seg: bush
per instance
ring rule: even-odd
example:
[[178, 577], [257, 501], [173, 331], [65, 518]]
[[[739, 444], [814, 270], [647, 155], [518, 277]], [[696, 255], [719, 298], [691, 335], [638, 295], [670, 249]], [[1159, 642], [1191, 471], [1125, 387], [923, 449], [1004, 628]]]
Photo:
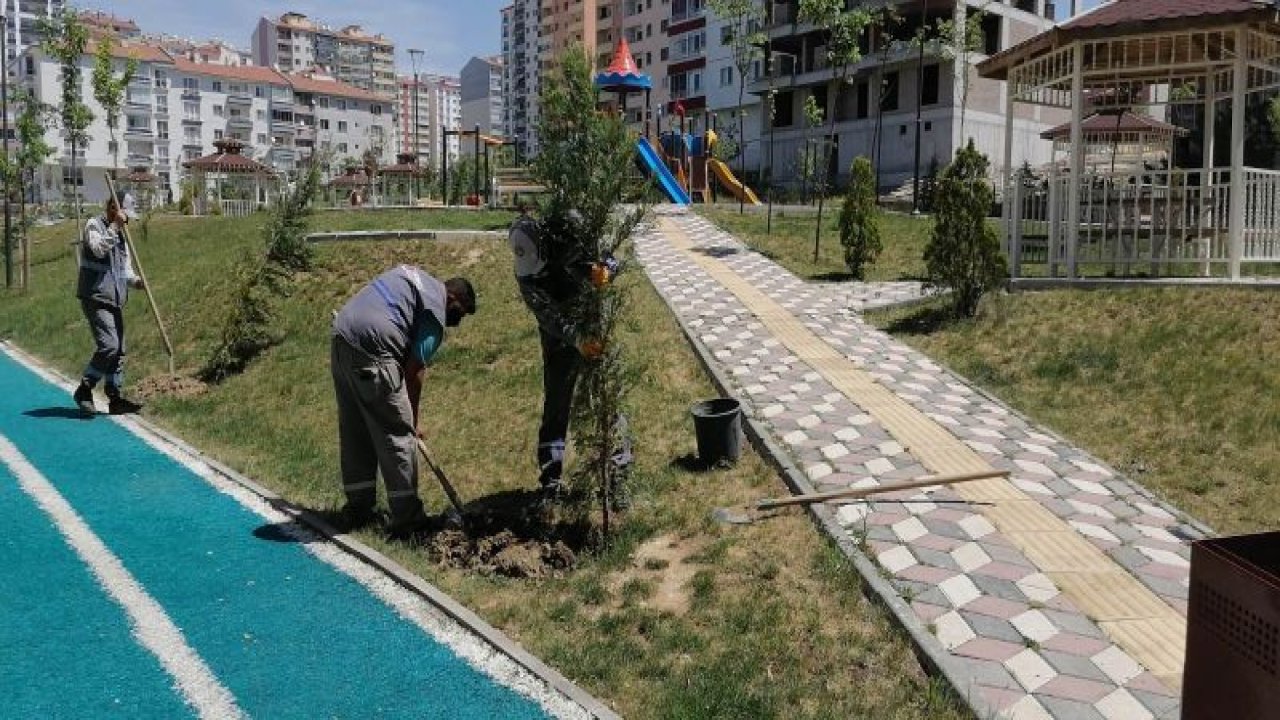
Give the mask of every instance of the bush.
[[268, 261], [290, 271], [304, 271], [310, 269], [314, 249], [306, 241], [306, 218], [311, 214], [310, 201], [318, 192], [320, 180], [319, 166], [313, 163], [299, 179], [295, 186], [283, 188], [274, 208], [264, 227]]
[[845, 263], [853, 277], [858, 280], [865, 280], [865, 270], [867, 265], [874, 263], [882, 249], [879, 225], [879, 214], [876, 204], [876, 197], [874, 171], [869, 160], [864, 157], [857, 157], [851, 167], [851, 181], [845, 197], [839, 218], [840, 239], [844, 250]]
[[994, 228], [987, 223], [986, 216], [993, 203], [994, 192], [987, 179], [989, 163], [970, 140], [967, 146], [958, 152], [954, 161], [943, 172], [937, 188], [937, 208], [934, 231], [924, 253], [929, 287], [949, 290], [954, 314], [959, 317], [970, 317], [974, 315], [981, 297], [1003, 281], [1007, 273]]

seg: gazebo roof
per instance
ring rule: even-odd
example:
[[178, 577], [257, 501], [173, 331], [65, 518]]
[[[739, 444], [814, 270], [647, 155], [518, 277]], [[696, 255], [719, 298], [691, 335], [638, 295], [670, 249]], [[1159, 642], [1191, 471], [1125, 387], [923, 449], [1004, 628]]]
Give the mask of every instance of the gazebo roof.
[[1075, 41], [1127, 35], [1150, 35], [1190, 29], [1203, 30], [1246, 22], [1272, 22], [1276, 16], [1273, 0], [1111, 0], [1068, 21], [996, 54], [977, 65], [981, 77], [1004, 80], [1011, 67], [1027, 59], [1070, 44]]
[[134, 183], [147, 183], [154, 182], [157, 177], [146, 168], [140, 167], [132, 170], [125, 178], [126, 181]]
[[[1083, 131], [1086, 136], [1092, 138], [1104, 137], [1109, 138], [1122, 135], [1137, 134], [1145, 134], [1159, 137], [1186, 136], [1189, 132], [1184, 128], [1157, 120], [1151, 117], [1125, 110], [1119, 113], [1111, 112], [1095, 112], [1082, 120]], [[1071, 124], [1069, 122], [1041, 133], [1041, 138], [1048, 140], [1058, 140], [1069, 139], [1071, 134]]]
[[330, 185], [336, 187], [365, 186], [370, 184], [370, 179], [362, 169], [354, 171], [349, 171], [345, 174], [331, 180]]
[[627, 92], [651, 89], [652, 82], [649, 76], [640, 73], [625, 38], [621, 38], [616, 46], [613, 59], [609, 67], [597, 75], [594, 82], [597, 88], [614, 92]]
[[183, 163], [183, 167], [199, 171], [239, 174], [272, 173], [270, 168], [240, 153], [246, 145], [238, 140], [226, 138], [214, 142], [218, 152]]

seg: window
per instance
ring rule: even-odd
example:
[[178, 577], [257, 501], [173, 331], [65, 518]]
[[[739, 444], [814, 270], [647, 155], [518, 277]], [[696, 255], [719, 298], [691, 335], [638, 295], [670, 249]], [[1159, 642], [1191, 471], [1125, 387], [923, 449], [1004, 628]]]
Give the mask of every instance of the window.
[[256, 109], [256, 119], [259, 121], [266, 121], [266, 113], [264, 109]]
[[734, 29], [732, 25], [726, 25], [721, 27], [721, 37], [720, 39], [721, 45], [727, 46], [731, 44], [734, 36]]
[[731, 67], [725, 67], [720, 69], [719, 74], [719, 83], [721, 87], [730, 86], [734, 84], [733, 75], [734, 69]]
[[886, 73], [882, 78], [881, 97], [880, 109], [884, 111], [896, 111], [899, 107], [899, 74], [896, 70], [895, 72]]
[[793, 93], [789, 91], [776, 93], [775, 102], [775, 110], [774, 127], [791, 127], [794, 123], [794, 106]]
[[213, 107], [213, 113], [215, 117], [224, 117], [224, 106], [215, 104]]
[[212, 90], [215, 92], [223, 92], [223, 85], [221, 81], [215, 81], [212, 81]]
[[267, 141], [267, 136], [263, 133], [259, 133], [257, 136], [257, 143], [260, 145], [266, 145]]
[[223, 139], [224, 133], [222, 130], [214, 130], [214, 141]]
[[340, 152], [345, 153], [348, 151], [348, 147], [347, 143], [337, 143], [337, 151]]
[[198, 102], [184, 102], [183, 106], [184, 110], [184, 115], [187, 119], [200, 120], [200, 106]]
[[186, 91], [198, 91], [199, 87], [198, 78], [183, 78], [183, 89]]
[[347, 102], [343, 99], [339, 99], [337, 102], [337, 110], [347, 110]]
[[200, 138], [199, 135], [199, 129], [195, 127], [184, 127], [184, 141], [190, 143], [199, 143]]
[[329, 98], [324, 96], [318, 98], [317, 103], [318, 107], [325, 108], [329, 108]]
[[866, 119], [869, 114], [869, 83], [864, 81], [857, 84], [856, 107], [856, 119]]
[[319, 126], [321, 130], [330, 130], [330, 121], [326, 119], [320, 119], [319, 122]]
[[74, 168], [64, 165], [62, 169], [63, 175], [63, 185], [84, 186], [84, 169], [83, 165], [78, 165]]
[[159, 139], [164, 140], [169, 139], [169, 127], [167, 121], [157, 121], [157, 135]]
[[922, 96], [921, 103], [926, 106], [938, 104], [940, 92], [940, 67], [936, 64], [925, 66], [922, 71]]
[[378, 116], [383, 114], [383, 110], [382, 106], [377, 104], [372, 104], [370, 110], [371, 114]]
[[254, 93], [255, 97], [260, 98], [264, 98], [265, 96], [263, 87], [259, 86], [254, 86]]

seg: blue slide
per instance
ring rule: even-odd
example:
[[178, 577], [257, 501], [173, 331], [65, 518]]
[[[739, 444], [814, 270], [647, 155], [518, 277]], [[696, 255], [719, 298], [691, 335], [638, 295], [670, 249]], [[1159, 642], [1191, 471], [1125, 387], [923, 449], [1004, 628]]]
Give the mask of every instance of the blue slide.
[[640, 158], [649, 171], [656, 177], [660, 186], [673, 203], [681, 205], [689, 205], [691, 201], [688, 195], [680, 185], [650, 144], [645, 138], [639, 138], [636, 145]]

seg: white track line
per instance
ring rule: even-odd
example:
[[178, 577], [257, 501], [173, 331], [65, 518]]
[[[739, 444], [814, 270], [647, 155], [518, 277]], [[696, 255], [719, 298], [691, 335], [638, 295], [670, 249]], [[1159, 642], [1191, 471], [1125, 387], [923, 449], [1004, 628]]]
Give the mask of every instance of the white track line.
[[132, 633], [138, 642], [156, 657], [173, 679], [176, 688], [201, 718], [243, 718], [244, 714], [229, 691], [221, 684], [210, 669], [186, 642], [179, 628], [172, 622], [158, 602], [150, 596], [49, 481], [32, 465], [12, 442], [0, 435], [0, 461], [12, 471], [22, 488], [52, 520], [67, 543], [90, 569], [106, 592], [122, 607], [129, 617]]

